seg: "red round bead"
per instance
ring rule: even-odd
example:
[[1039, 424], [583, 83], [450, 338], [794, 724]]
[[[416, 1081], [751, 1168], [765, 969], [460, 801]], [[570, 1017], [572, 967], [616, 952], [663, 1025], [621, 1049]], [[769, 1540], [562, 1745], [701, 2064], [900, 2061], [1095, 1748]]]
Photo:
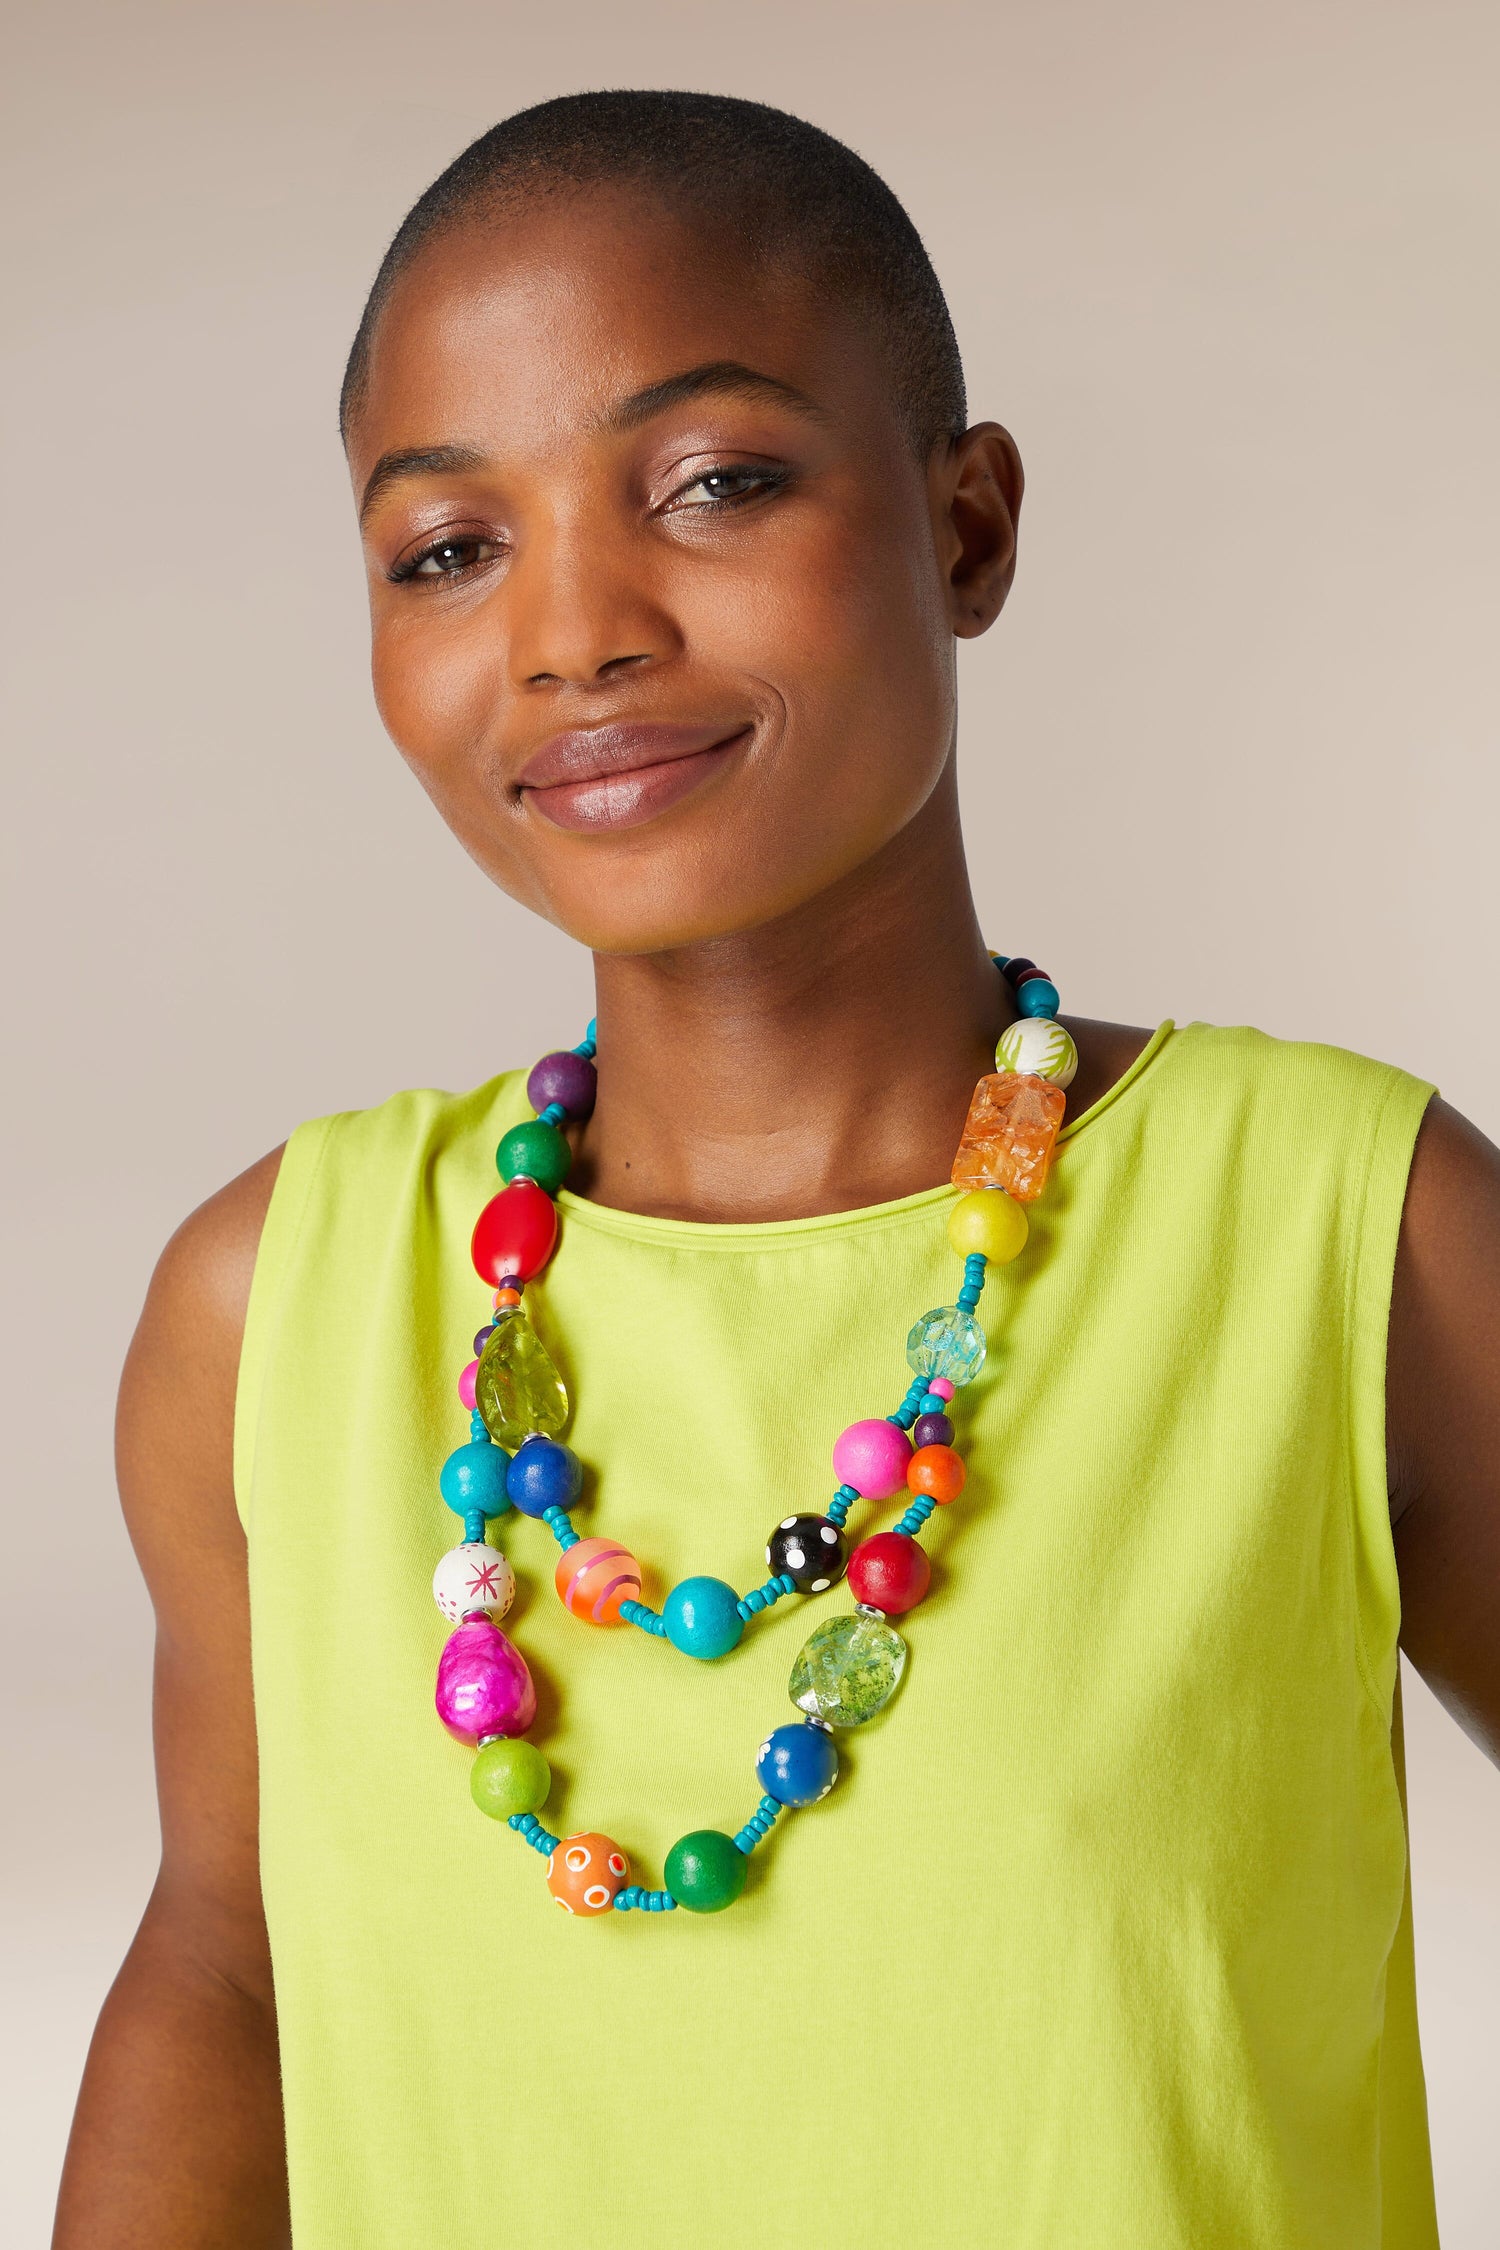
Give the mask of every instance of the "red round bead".
[[917, 1605], [928, 1591], [931, 1569], [925, 1550], [909, 1535], [889, 1530], [863, 1541], [850, 1556], [846, 1579], [857, 1600], [889, 1613], [900, 1614]]
[[471, 1246], [473, 1262], [480, 1277], [495, 1287], [509, 1274], [528, 1280], [543, 1268], [552, 1252], [557, 1234], [557, 1213], [550, 1197], [533, 1181], [518, 1177], [497, 1193], [484, 1208], [475, 1227]]

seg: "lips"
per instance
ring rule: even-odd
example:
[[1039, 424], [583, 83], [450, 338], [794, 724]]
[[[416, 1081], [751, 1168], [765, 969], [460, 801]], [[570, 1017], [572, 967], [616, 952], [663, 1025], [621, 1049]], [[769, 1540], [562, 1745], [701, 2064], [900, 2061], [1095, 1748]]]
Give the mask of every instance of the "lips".
[[664, 724], [617, 724], [571, 731], [551, 738], [524, 766], [516, 782], [530, 806], [553, 825], [573, 829], [617, 828], [641, 824], [699, 787], [748, 744], [752, 730], [748, 722], [727, 729], [722, 723], [698, 727]]

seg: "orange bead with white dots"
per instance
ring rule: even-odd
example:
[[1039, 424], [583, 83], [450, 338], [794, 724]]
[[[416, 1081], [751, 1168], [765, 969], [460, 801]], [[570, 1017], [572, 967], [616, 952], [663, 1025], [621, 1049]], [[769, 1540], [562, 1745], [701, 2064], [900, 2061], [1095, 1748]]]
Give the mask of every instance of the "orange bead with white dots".
[[547, 1882], [554, 1899], [566, 1912], [589, 1917], [612, 1910], [616, 1895], [629, 1877], [629, 1862], [615, 1841], [601, 1834], [584, 1832], [560, 1840], [547, 1860]]

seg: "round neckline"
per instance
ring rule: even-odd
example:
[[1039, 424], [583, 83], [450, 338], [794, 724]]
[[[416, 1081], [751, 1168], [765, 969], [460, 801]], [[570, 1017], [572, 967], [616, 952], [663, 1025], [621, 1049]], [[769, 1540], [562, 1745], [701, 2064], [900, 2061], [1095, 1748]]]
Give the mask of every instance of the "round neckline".
[[[779, 1221], [715, 1222], [633, 1213], [583, 1197], [562, 1186], [554, 1198], [566, 1222], [637, 1241], [731, 1251], [782, 1242], [793, 1244], [811, 1237], [855, 1231], [878, 1232], [949, 1201], [956, 1191], [947, 1180], [932, 1187], [880, 1203]], [[1064, 1126], [1058, 1136], [1059, 1145], [1091, 1126], [1137, 1085], [1149, 1067], [1167, 1047], [1177, 1029], [1173, 1018], [1163, 1019], [1126, 1071], [1085, 1111]]]

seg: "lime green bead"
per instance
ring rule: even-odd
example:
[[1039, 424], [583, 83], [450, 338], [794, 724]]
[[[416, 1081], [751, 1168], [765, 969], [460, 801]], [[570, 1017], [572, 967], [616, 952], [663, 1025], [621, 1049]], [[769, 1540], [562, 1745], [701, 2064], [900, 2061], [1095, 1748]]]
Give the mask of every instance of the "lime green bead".
[[567, 1423], [568, 1397], [553, 1361], [520, 1307], [502, 1309], [479, 1358], [475, 1382], [475, 1403], [494, 1442], [514, 1453], [529, 1434], [556, 1437]]
[[550, 1792], [551, 1772], [545, 1756], [530, 1742], [520, 1737], [491, 1740], [479, 1748], [471, 1767], [470, 1785], [475, 1804], [490, 1818], [503, 1821], [521, 1813], [540, 1810]]
[[548, 1193], [555, 1193], [567, 1176], [572, 1160], [572, 1151], [563, 1133], [554, 1125], [539, 1118], [513, 1126], [504, 1134], [497, 1149], [496, 1162], [501, 1177], [508, 1182], [519, 1176], [529, 1177]]
[[748, 1870], [747, 1859], [729, 1835], [706, 1828], [680, 1838], [667, 1855], [664, 1870], [665, 1885], [680, 1906], [699, 1913], [717, 1912], [737, 1900], [744, 1888]]
[[1001, 1188], [973, 1190], [960, 1197], [949, 1215], [948, 1232], [951, 1246], [961, 1257], [977, 1253], [998, 1264], [1011, 1262], [1026, 1244], [1029, 1229], [1025, 1209]]

